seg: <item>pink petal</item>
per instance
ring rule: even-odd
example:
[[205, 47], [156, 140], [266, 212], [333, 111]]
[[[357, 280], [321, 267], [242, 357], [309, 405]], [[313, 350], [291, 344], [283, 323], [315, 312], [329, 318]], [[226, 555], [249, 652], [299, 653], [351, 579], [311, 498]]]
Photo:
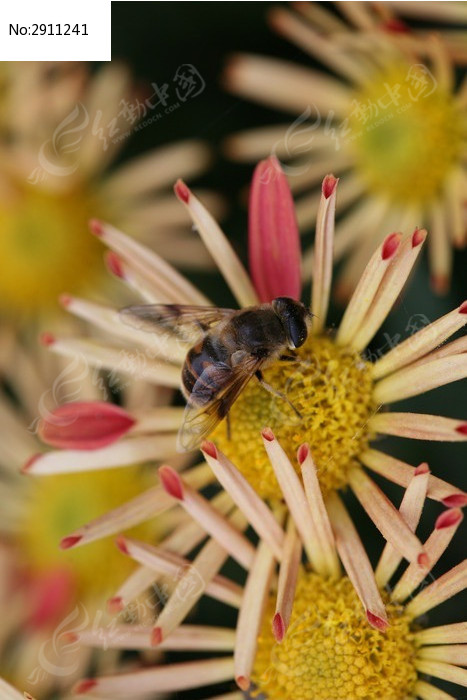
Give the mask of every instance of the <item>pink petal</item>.
[[389, 18], [381, 23], [382, 29], [390, 33], [401, 34], [411, 34], [411, 28], [406, 23], [401, 20], [397, 18]]
[[370, 610], [366, 610], [366, 615], [369, 623], [375, 628], [383, 632], [386, 631], [389, 623], [384, 619], [374, 614]]
[[334, 192], [337, 186], [339, 180], [332, 175], [333, 174], [329, 174], [324, 177], [322, 184], [322, 193], [325, 199], [329, 199]]
[[299, 300], [301, 292], [301, 260], [300, 241], [293, 200], [287, 179], [276, 157], [271, 155], [267, 160], [261, 161], [255, 169], [250, 190], [249, 213], [249, 254], [250, 270], [253, 282], [261, 301], [268, 302], [279, 296], [287, 296]]
[[75, 695], [85, 694], [98, 685], [98, 681], [91, 679], [83, 679], [75, 686], [74, 691]]
[[73, 577], [70, 571], [65, 569], [54, 569], [46, 571], [42, 576], [36, 576], [32, 579], [29, 597], [32, 602], [32, 610], [27, 622], [31, 628], [38, 629], [45, 627], [51, 627], [57, 623], [67, 612], [75, 596], [75, 587]]
[[69, 449], [88, 450], [101, 448], [111, 444], [124, 435], [134, 425], [135, 421], [125, 410], [113, 404], [95, 401], [97, 402], [75, 402], [62, 405], [41, 419], [38, 430], [39, 435], [43, 442], [55, 447]]

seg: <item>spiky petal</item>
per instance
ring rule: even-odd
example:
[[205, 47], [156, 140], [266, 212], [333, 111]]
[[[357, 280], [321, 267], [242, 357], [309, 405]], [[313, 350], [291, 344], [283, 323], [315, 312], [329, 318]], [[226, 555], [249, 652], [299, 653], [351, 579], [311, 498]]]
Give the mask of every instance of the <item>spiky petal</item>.
[[329, 303], [332, 274], [332, 270], [334, 235], [334, 224], [336, 197], [336, 191], [338, 180], [331, 174], [327, 174], [322, 183], [322, 190], [317, 217], [315, 244], [315, 251], [311, 307], [313, 313], [316, 317], [313, 327], [315, 333], [321, 332], [324, 327]]

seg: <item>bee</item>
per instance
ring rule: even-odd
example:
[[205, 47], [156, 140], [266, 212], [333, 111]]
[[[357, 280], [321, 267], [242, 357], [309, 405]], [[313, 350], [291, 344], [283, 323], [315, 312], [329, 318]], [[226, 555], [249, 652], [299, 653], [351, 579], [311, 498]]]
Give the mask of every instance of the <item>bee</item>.
[[[262, 370], [277, 360], [297, 362], [297, 356], [286, 353], [303, 345], [308, 336], [312, 314], [302, 303], [287, 297], [278, 297], [271, 302], [238, 310], [200, 306], [155, 304], [127, 307], [121, 310], [120, 317], [125, 323], [146, 331], [166, 329], [178, 338], [191, 345], [184, 362], [181, 378], [182, 391], [187, 401], [177, 446], [178, 451], [189, 451], [196, 448], [215, 428], [219, 422], [228, 417], [229, 410], [250, 380], [255, 377], [266, 390], [286, 401], [300, 417], [298, 412], [285, 395], [264, 381]], [[228, 434], [231, 429], [227, 423]]]

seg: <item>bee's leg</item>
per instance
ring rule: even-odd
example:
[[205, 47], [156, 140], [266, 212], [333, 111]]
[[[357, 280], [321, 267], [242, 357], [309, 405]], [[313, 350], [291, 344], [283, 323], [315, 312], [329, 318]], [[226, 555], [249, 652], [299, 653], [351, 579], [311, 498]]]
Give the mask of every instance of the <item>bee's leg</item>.
[[279, 356], [279, 360], [281, 361], [294, 362], [299, 362], [302, 360], [296, 356], [288, 355], [284, 354]]
[[227, 413], [226, 418], [226, 428], [227, 440], [231, 441], [231, 430], [230, 413]]
[[276, 389], [266, 382], [263, 377], [262, 372], [259, 370], [254, 373], [263, 388], [273, 395], [283, 400], [290, 406], [297, 416], [301, 419], [302, 417], [301, 413], [296, 408], [293, 404], [284, 393]]

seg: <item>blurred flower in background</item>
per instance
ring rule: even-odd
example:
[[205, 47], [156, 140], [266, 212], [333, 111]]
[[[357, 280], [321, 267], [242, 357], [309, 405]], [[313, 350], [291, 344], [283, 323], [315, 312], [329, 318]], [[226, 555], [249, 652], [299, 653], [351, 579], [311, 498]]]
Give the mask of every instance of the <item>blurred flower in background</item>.
[[[122, 505], [128, 499], [153, 486], [157, 481], [148, 465], [144, 467], [130, 460], [131, 466], [120, 470], [117, 479], [112, 471], [99, 469], [91, 473], [73, 473], [51, 478], [27, 479], [20, 473], [21, 467], [39, 447], [35, 433], [38, 417], [50, 415], [57, 402], [79, 397], [81, 393], [94, 400], [92, 421], [86, 425], [87, 446], [91, 438], [92, 427], [117, 421], [120, 431], [130, 427], [123, 410], [112, 404], [103, 404], [98, 400], [108, 395], [105, 379], [81, 361], [66, 364], [58, 378], [50, 377], [44, 364], [29, 368], [27, 398], [20, 409], [0, 398], [0, 417], [3, 448], [0, 455], [0, 499], [2, 506], [0, 525], [0, 613], [2, 620], [0, 639], [0, 673], [40, 698], [45, 698], [53, 690], [64, 692], [90, 666], [90, 654], [70, 641], [70, 633], [106, 619], [106, 602], [117, 582], [123, 583], [133, 570], [118, 555], [112, 543], [104, 539], [83, 550], [66, 551], [68, 543], [59, 544], [65, 535], [85, 522]], [[128, 408], [147, 409], [157, 426], [158, 403], [166, 402], [164, 391], [134, 381], [131, 386], [120, 387], [122, 400]], [[159, 542], [171, 522], [159, 520], [133, 530], [153, 542]], [[138, 606], [132, 613], [135, 619], [149, 620], [154, 617], [154, 606], [138, 598]], [[27, 409], [28, 404], [39, 413], [33, 423]], [[113, 656], [105, 660], [104, 667], [108, 669], [115, 660]], [[62, 431], [70, 421], [65, 417], [61, 422]], [[54, 370], [60, 365], [55, 357]]]
[[[307, 231], [316, 219], [319, 197], [315, 190], [324, 172], [347, 173], [339, 196], [344, 211], [336, 233], [335, 257], [348, 256], [335, 291], [341, 300], [349, 298], [373, 249], [389, 231], [425, 226], [430, 229], [429, 256], [433, 289], [440, 293], [448, 291], [451, 271], [452, 248], [466, 245], [467, 220], [465, 207], [466, 167], [467, 82], [457, 86], [455, 66], [467, 64], [467, 10], [464, 2], [429, 2], [334, 3], [336, 10], [315, 2], [294, 4], [294, 12], [275, 5], [268, 15], [273, 28], [334, 74], [268, 57], [241, 54], [230, 59], [224, 75], [225, 86], [236, 94], [297, 115], [295, 122], [238, 133], [228, 139], [227, 152], [235, 159], [252, 161], [274, 152], [284, 162], [293, 190], [301, 195], [296, 207], [300, 227]], [[418, 29], [406, 23], [399, 15], [415, 18]], [[313, 251], [305, 252], [305, 261], [311, 260]]]
[[[453, 697], [436, 688], [436, 678], [467, 686], [465, 662], [467, 635], [465, 623], [428, 627], [422, 616], [466, 588], [467, 576], [466, 560], [435, 580], [429, 573], [450, 543], [463, 517], [459, 508], [442, 511], [424, 547], [426, 560], [423, 568], [416, 562], [409, 564], [390, 592], [385, 587], [402, 562], [401, 543], [385, 546], [375, 572], [342, 501], [336, 494], [325, 505], [309, 446], [301, 445], [297, 458], [304, 485], [270, 429], [263, 430], [264, 449], [281, 484], [289, 515], [284, 506], [267, 507], [232, 463], [210, 442], [204, 443], [202, 452], [232, 500], [228, 514], [224, 514], [167, 465], [159, 471], [165, 489], [210, 537], [192, 559], [175, 558], [172, 553], [131, 538], [119, 537], [118, 545], [122, 552], [159, 575], [181, 567], [183, 574], [173, 579], [174, 587], [154, 627], [142, 626], [86, 629], [77, 634], [77, 641], [87, 647], [116, 649], [123, 648], [147, 650], [154, 646], [172, 652], [212, 653], [192, 661], [168, 661], [127, 672], [82, 679], [75, 687], [76, 692], [107, 697], [141, 697], [152, 691], [174, 693], [205, 686], [216, 686], [225, 693], [216, 695], [217, 700], [241, 700], [242, 692], [226, 692], [226, 683], [234, 679], [241, 690], [271, 700], [297, 699], [302, 700], [359, 700], [402, 700], [416, 696], [424, 700]], [[203, 594], [239, 609], [236, 628], [183, 623]], [[423, 464], [414, 473], [399, 508], [410, 528], [416, 531], [429, 482], [429, 469]], [[244, 587], [218, 573], [229, 555], [248, 573]], [[242, 533], [249, 524], [256, 532], [260, 541], [255, 547]], [[302, 564], [302, 548], [308, 560]]]
[[88, 78], [88, 71], [85, 63], [81, 62], [35, 61], [16, 62], [1, 61], [0, 66], [0, 125], [3, 143], [13, 137], [14, 132], [22, 134], [22, 138], [32, 141], [47, 138], [60, 122], [69, 112], [71, 106], [82, 98]]
[[167, 187], [181, 171], [191, 178], [203, 172], [210, 160], [207, 148], [202, 143], [187, 141], [164, 146], [108, 172], [109, 167], [141, 119], [153, 110], [156, 98], [149, 90], [135, 87], [124, 65], [110, 63], [91, 76], [83, 64], [3, 64], [0, 73], [0, 226], [3, 241], [0, 268], [0, 310], [4, 335], [12, 334], [25, 322], [53, 312], [58, 294], [64, 290], [97, 289], [108, 279], [104, 274], [98, 244], [87, 235], [87, 220], [98, 213], [126, 226], [131, 233], [155, 247], [163, 243], [166, 254], [178, 263], [196, 267], [205, 264], [207, 258], [201, 246], [194, 245], [175, 206], [167, 196]]
[[[65, 290], [115, 294], [101, 261], [100, 246], [88, 232], [88, 218], [98, 212], [128, 227], [132, 234], [156, 248], [160, 246], [181, 265], [200, 267], [209, 259], [203, 247], [187, 228], [183, 212], [166, 190], [181, 170], [191, 178], [203, 172], [210, 161], [208, 149], [197, 141], [180, 142], [154, 150], [110, 172], [105, 172], [144, 115], [150, 114], [157, 97], [133, 85], [125, 67], [111, 63], [91, 76], [85, 63], [4, 63], [0, 67], [0, 229], [3, 243], [0, 267], [0, 367], [2, 381], [0, 396], [0, 436], [2, 443], [0, 483], [2, 562], [0, 589], [2, 629], [0, 636], [1, 673], [42, 697], [54, 686], [67, 687], [74, 676], [82, 673], [90, 658], [65, 641], [65, 632], [104, 612], [110, 584], [124, 579], [132, 567], [121, 567], [121, 560], [99, 544], [90, 552], [63, 552], [57, 545], [69, 530], [119, 505], [130, 494], [137, 494], [153, 482], [149, 471], [131, 461], [132, 469], [122, 470], [118, 482], [110, 472], [67, 475], [59, 479], [27, 480], [17, 474], [25, 459], [38, 449], [35, 436], [38, 420], [62, 402], [76, 401], [84, 390], [88, 399], [99, 400], [119, 391], [124, 404], [153, 407], [167, 402], [167, 393], [135, 382], [123, 388], [115, 377], [109, 383], [81, 357], [70, 363], [52, 355], [36, 343], [39, 326], [71, 331], [70, 321], [57, 315], [57, 295]], [[147, 536], [160, 538], [165, 525], [150, 526]], [[205, 193], [216, 209], [218, 200]]]

